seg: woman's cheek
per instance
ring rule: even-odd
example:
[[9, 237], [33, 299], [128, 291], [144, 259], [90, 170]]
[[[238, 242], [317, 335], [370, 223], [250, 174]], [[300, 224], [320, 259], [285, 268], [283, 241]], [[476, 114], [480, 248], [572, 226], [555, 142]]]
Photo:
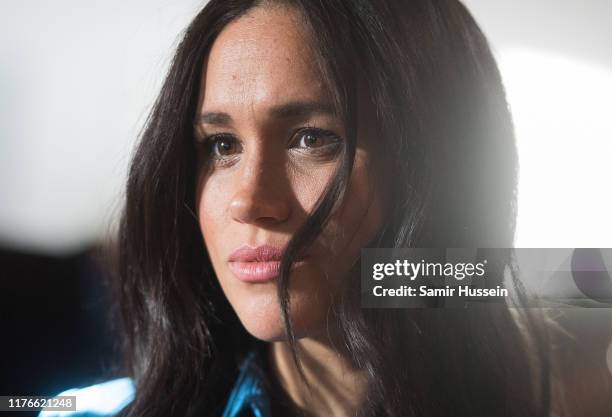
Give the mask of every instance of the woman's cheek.
[[[359, 261], [362, 248], [366, 247], [369, 243], [380, 231], [384, 222], [384, 209], [383, 190], [376, 186], [372, 177], [369, 160], [366, 153], [358, 151], [344, 203], [332, 217], [319, 240], [330, 255], [326, 267], [330, 276], [342, 277], [341, 280], [350, 279], [358, 279], [358, 277], [346, 277], [354, 264]], [[341, 287], [345, 282], [344, 281], [336, 283]]]
[[301, 210], [308, 214], [313, 211], [317, 203], [325, 191], [327, 186], [333, 178], [336, 168], [336, 163], [315, 163], [309, 162], [289, 161], [287, 168], [287, 173], [290, 182], [293, 195], [295, 195]]
[[211, 259], [214, 264], [217, 259], [218, 244], [220, 239], [224, 238], [224, 232], [229, 221], [228, 209], [231, 195], [228, 191], [232, 188], [228, 186], [227, 180], [223, 181], [218, 178], [213, 174], [201, 182], [201, 190], [199, 195], [198, 210], [198, 215], [201, 232]]

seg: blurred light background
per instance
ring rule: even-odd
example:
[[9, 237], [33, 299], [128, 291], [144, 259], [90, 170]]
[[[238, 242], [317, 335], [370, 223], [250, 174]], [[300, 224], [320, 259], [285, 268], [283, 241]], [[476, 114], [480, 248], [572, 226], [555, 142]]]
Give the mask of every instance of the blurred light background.
[[[46, 300], [45, 309], [57, 307], [53, 317], [59, 323], [75, 314], [94, 311], [96, 303], [67, 313], [60, 304], [96, 292], [91, 263], [82, 263], [87, 252], [106, 236], [118, 214], [126, 169], [135, 139], [159, 88], [180, 33], [202, 5], [202, 0], [53, 0], [1, 0], [0, 7], [0, 241], [2, 265], [13, 265], [1, 273], [5, 298], [23, 296], [22, 290], [40, 287], [36, 302], [43, 303], [55, 283], [68, 276], [81, 277], [61, 285], [74, 285], [78, 293], [73, 298]], [[520, 156], [519, 213], [516, 247], [612, 247], [612, 0], [464, 0], [490, 40], [499, 62], [515, 122]], [[31, 313], [31, 305], [17, 311], [21, 301], [12, 304], [15, 323], [40, 320], [39, 312]], [[47, 385], [20, 385], [37, 392], [54, 389], [51, 376]], [[22, 287], [7, 287], [7, 281], [22, 281]], [[15, 371], [9, 386], [22, 374]], [[14, 349], [23, 356], [23, 346]], [[63, 359], [75, 362], [74, 355]]]
[[0, 130], [0, 242], [21, 249], [58, 253], [70, 253], [92, 243], [108, 231], [109, 223], [116, 217], [130, 151], [160, 85], [179, 35], [203, 2], [192, 0], [117, 0], [95, 1], [61, 0], [50, 2], [42, 0], [3, 0], [0, 4], [0, 51], [3, 63], [0, 75]]
[[612, 46], [612, 2], [608, 0], [514, 0], [464, 0], [488, 36], [499, 62], [515, 124], [520, 159], [519, 208], [516, 247], [612, 247]]
[[[180, 32], [203, 2], [198, 0], [69, 1], [5, 0], [0, 3], [0, 51], [2, 55], [0, 110], [0, 242], [6, 246], [55, 253], [69, 253], [101, 238], [117, 214], [130, 150], [158, 89]], [[612, 247], [612, 122], [612, 24], [612, 3], [608, 0], [569, 1], [549, 0], [527, 1], [471, 0], [465, 1], [489, 37], [500, 64], [516, 126], [521, 166], [517, 247]]]

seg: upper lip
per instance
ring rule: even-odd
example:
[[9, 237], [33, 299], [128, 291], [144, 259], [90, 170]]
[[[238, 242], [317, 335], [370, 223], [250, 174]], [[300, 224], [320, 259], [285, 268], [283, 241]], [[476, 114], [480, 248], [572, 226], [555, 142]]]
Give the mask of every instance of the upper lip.
[[273, 245], [264, 244], [256, 247], [254, 247], [247, 245], [243, 245], [232, 252], [229, 257], [228, 262], [265, 262], [280, 261], [283, 255], [284, 249]]

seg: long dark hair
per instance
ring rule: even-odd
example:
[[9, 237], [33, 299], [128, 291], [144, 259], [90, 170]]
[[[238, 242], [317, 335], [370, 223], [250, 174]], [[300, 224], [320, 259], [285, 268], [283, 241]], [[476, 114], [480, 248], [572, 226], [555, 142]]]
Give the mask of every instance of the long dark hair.
[[[318, 57], [318, 65], [348, 132], [337, 172], [314, 211], [292, 238], [283, 259], [278, 289], [287, 338], [299, 363], [288, 307], [289, 272], [294, 255], [315, 240], [346, 191], [355, 152], [358, 104], [365, 102], [379, 129], [377, 158], [386, 166], [385, 178], [391, 199], [385, 225], [371, 245], [379, 247], [513, 247], [517, 158], [511, 119], [497, 66], [483, 34], [465, 7], [458, 0], [289, 0], [285, 1], [211, 0], [188, 26], [132, 160], [126, 191], [126, 203], [120, 228], [119, 263], [120, 304], [123, 321], [127, 370], [137, 383], [137, 397], [123, 413], [130, 416], [217, 415], [222, 410], [242, 356], [257, 343], [242, 327], [219, 287], [198, 226], [195, 204], [197, 166], [193, 127], [204, 60], [217, 35], [230, 22], [253, 8], [271, 3], [285, 5], [302, 14]], [[351, 285], [333, 310], [348, 353], [355, 365], [367, 371], [370, 385], [360, 416], [548, 416], [550, 406], [545, 334], [533, 311], [502, 308], [454, 310], [360, 310], [358, 285]]]

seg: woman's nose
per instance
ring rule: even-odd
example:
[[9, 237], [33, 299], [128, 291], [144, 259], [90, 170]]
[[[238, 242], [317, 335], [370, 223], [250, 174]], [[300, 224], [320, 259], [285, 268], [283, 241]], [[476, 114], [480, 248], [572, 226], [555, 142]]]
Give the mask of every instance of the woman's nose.
[[230, 212], [233, 219], [241, 223], [280, 223], [288, 219], [291, 210], [289, 199], [291, 194], [287, 188], [286, 173], [276, 167], [281, 167], [285, 164], [261, 160], [246, 161], [243, 169], [239, 171], [236, 190], [230, 203]]

